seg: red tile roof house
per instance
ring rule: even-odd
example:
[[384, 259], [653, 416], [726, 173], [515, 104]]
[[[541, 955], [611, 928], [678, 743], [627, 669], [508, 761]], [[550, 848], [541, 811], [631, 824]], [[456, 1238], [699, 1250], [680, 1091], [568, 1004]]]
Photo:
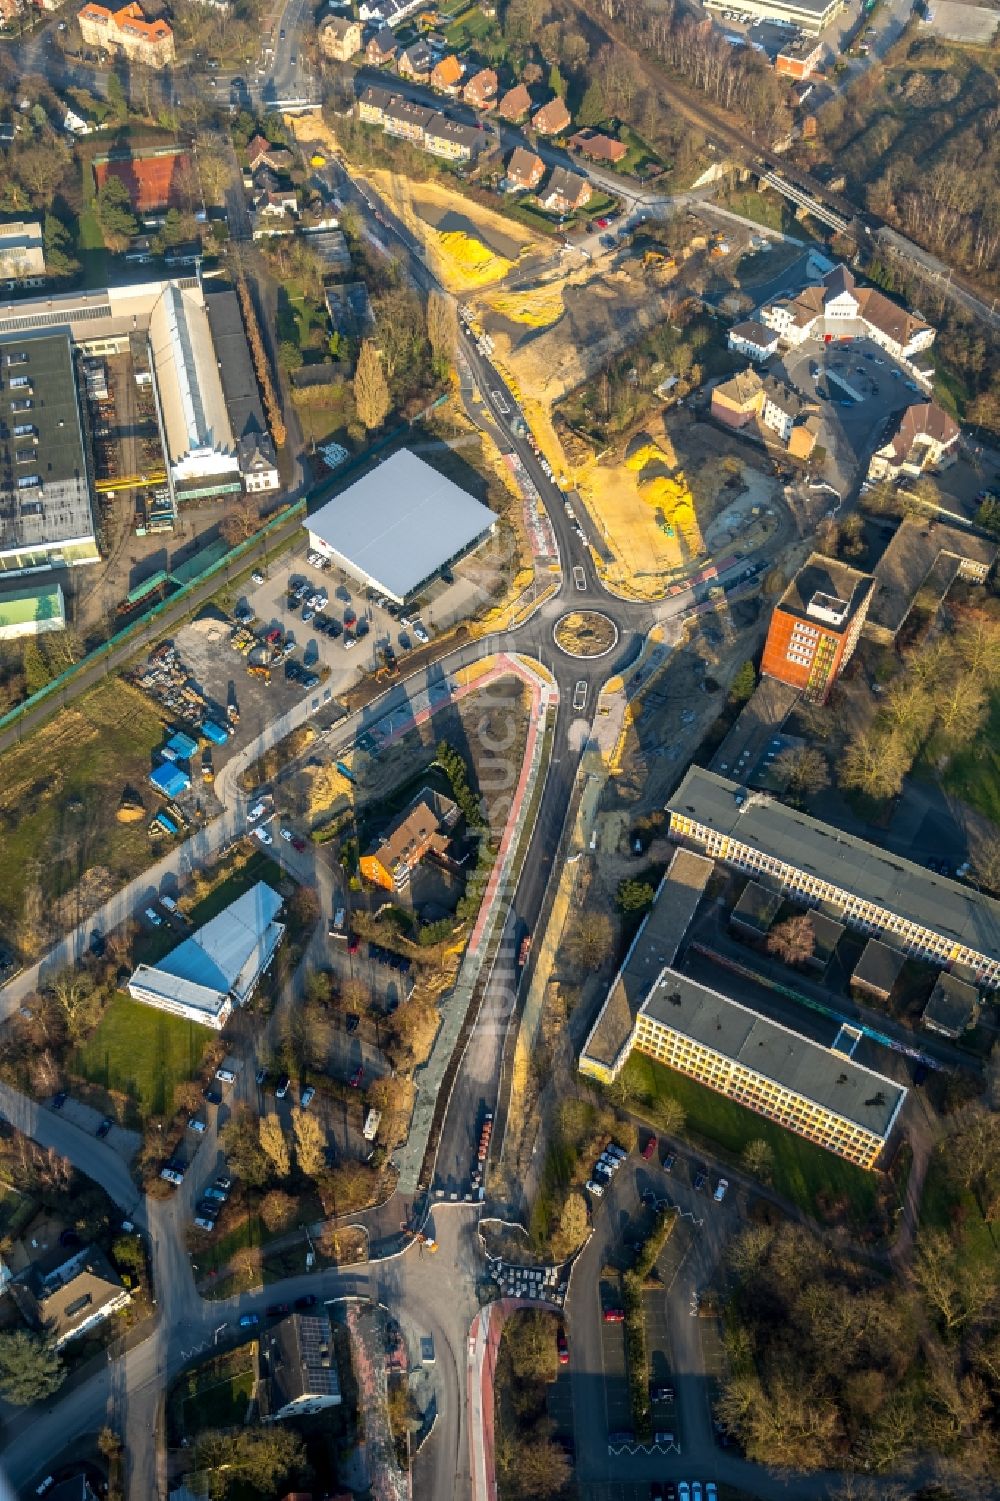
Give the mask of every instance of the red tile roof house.
[[621, 142], [594, 131], [584, 130], [575, 133], [568, 142], [569, 148], [593, 160], [614, 165], [618, 164], [627, 153], [627, 147]]
[[570, 114], [561, 98], [555, 97], [536, 111], [531, 122], [534, 130], [540, 135], [553, 136], [567, 129], [572, 122]]
[[530, 191], [536, 189], [544, 174], [544, 164], [538, 156], [523, 147], [517, 147], [512, 153], [508, 163], [506, 174], [507, 191]]
[[367, 42], [366, 53], [366, 60], [369, 65], [382, 66], [392, 60], [396, 53], [398, 46], [395, 35], [388, 26], [384, 26]]
[[463, 93], [464, 103], [480, 110], [492, 109], [497, 102], [498, 80], [496, 72], [491, 69], [481, 69], [466, 84]]
[[527, 117], [532, 105], [531, 97], [525, 84], [518, 84], [501, 98], [498, 108], [498, 112], [502, 118], [511, 123], [516, 123]]

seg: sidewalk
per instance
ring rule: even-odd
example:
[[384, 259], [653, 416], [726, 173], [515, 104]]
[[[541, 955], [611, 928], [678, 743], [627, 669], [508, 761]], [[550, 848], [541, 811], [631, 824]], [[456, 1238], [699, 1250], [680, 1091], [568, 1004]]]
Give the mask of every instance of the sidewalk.
[[453, 988], [442, 1001], [439, 1027], [429, 1058], [414, 1076], [417, 1090], [409, 1137], [393, 1158], [399, 1172], [398, 1189], [403, 1196], [412, 1196], [416, 1191], [445, 1074], [458, 1042], [499, 921], [505, 923], [512, 884], [516, 885], [515, 861], [541, 763], [545, 736], [539, 730], [558, 691], [543, 680], [522, 659], [502, 655], [494, 672], [478, 679], [468, 688], [483, 686], [493, 678], [513, 672], [532, 688], [529, 731], [520, 775], [498, 855], [488, 881], [483, 901]]

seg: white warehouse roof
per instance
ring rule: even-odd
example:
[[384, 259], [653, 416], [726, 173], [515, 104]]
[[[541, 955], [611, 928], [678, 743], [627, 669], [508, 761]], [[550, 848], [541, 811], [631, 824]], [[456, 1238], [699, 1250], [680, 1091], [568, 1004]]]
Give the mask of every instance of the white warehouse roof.
[[211, 453], [233, 456], [235, 443], [225, 403], [206, 310], [200, 289], [182, 287], [168, 281], [150, 316], [149, 335], [169, 460], [172, 466], [183, 466], [185, 460]]
[[204, 1012], [206, 1021], [210, 1022], [232, 1000], [242, 1004], [249, 996], [284, 935], [284, 925], [274, 920], [283, 903], [281, 897], [264, 882], [259, 882], [153, 966], [140, 964], [129, 981], [129, 991], [135, 998], [171, 1009]]
[[445, 565], [481, 540], [498, 520], [493, 512], [411, 452], [402, 449], [305, 519], [314, 547], [401, 603]]

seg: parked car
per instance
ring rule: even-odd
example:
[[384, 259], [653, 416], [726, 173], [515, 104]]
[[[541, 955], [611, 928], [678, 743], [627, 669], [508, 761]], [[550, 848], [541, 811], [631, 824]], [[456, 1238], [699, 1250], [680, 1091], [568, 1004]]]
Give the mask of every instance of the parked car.
[[203, 1089], [203, 1096], [207, 1102], [214, 1105], [218, 1105], [222, 1103], [222, 1095], [220, 1091], [214, 1087], [210, 1086]]
[[260, 827], [253, 831], [255, 836], [263, 846], [273, 846], [273, 837], [266, 828]]
[[214, 1230], [214, 1222], [210, 1219], [202, 1215], [196, 1215], [193, 1220], [193, 1223], [196, 1228], [205, 1232], [210, 1232]]
[[281, 1099], [285, 1098], [290, 1084], [290, 1079], [287, 1074], [283, 1074], [279, 1080], [276, 1087], [276, 1098]]
[[199, 1134], [204, 1134], [207, 1129], [207, 1123], [198, 1117], [191, 1117], [188, 1122], [188, 1128]]
[[52, 1100], [52, 1109], [57, 1110], [61, 1110], [67, 1099], [68, 1095], [64, 1089], [55, 1094]]
[[676, 1154], [667, 1152], [662, 1164], [662, 1168], [665, 1173], [671, 1173], [676, 1162]]
[[256, 586], [260, 586], [265, 582], [264, 575], [260, 570], [254, 570], [251, 574], [251, 580]]
[[228, 1197], [228, 1191], [221, 1188], [214, 1184], [205, 1189], [203, 1196], [205, 1200], [224, 1203]]
[[178, 1187], [183, 1181], [183, 1173], [171, 1165], [167, 1164], [160, 1170], [160, 1178]]
[[197, 1212], [200, 1216], [209, 1220], [214, 1224], [217, 1220], [221, 1211], [221, 1205], [205, 1200], [201, 1200], [197, 1205]]
[[109, 1117], [104, 1117], [99, 1124], [96, 1130], [96, 1136], [102, 1139], [108, 1136], [114, 1123], [113, 1119]]
[[308, 1108], [315, 1094], [315, 1089], [309, 1085], [302, 1093], [300, 1100], [300, 1105], [302, 1109]]
[[713, 1196], [716, 1202], [720, 1202], [724, 1199], [729, 1186], [727, 1179], [721, 1178], [717, 1184]]
[[364, 1068], [360, 1063], [350, 1077], [349, 1081], [350, 1087], [358, 1089], [364, 1076]]
[[283, 826], [279, 831], [281, 838], [286, 842], [291, 843], [293, 839], [293, 834], [291, 830]]
[[624, 1148], [616, 1143], [610, 1143], [605, 1150], [605, 1154], [614, 1158], [619, 1162], [624, 1162], [627, 1158], [627, 1153]]
[[696, 1192], [701, 1192], [705, 1188], [707, 1181], [707, 1175], [703, 1170], [699, 1170], [695, 1175], [693, 1182], [693, 1187]]
[[299, 1311], [314, 1307], [317, 1302], [317, 1297], [313, 1294], [306, 1294], [299, 1297], [294, 1300], [294, 1306], [295, 1310]]
[[419, 621], [415, 621], [412, 626], [413, 636], [422, 644], [427, 644], [430, 638], [426, 629]]
[[286, 1303], [268, 1305], [266, 1309], [266, 1316], [270, 1318], [276, 1318], [286, 1316], [290, 1311], [290, 1305]]
[[560, 1328], [557, 1334], [557, 1355], [559, 1364], [564, 1365], [569, 1364], [569, 1352], [567, 1338], [564, 1330]]
[[215, 1186], [227, 1193], [232, 1189], [232, 1180], [227, 1176], [218, 1176], [215, 1181]]
[[236, 1078], [235, 1071], [227, 1067], [219, 1067], [216, 1071], [215, 1078], [224, 1083], [234, 1083]]
[[258, 1326], [260, 1321], [258, 1313], [246, 1313], [240, 1317], [239, 1324], [241, 1328], [248, 1328]]
[[163, 920], [152, 908], [146, 908], [144, 914], [147, 920], [153, 927], [158, 928], [162, 926]]
[[595, 1197], [599, 1198], [603, 1196], [605, 1190], [603, 1186], [592, 1179], [587, 1181], [585, 1189]]
[[651, 1135], [649, 1139], [643, 1148], [641, 1154], [644, 1160], [649, 1161], [653, 1158], [657, 1147], [657, 1139], [655, 1135]]
[[268, 1074], [266, 1067], [261, 1067], [256, 1072], [255, 1077], [255, 1081], [258, 1086], [262, 1086], [266, 1081]]

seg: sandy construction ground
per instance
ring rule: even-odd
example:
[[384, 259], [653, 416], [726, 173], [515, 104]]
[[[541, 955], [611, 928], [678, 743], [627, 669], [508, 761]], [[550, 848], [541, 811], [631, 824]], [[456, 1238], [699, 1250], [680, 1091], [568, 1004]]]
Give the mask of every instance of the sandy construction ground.
[[397, 174], [373, 170], [363, 174], [425, 247], [432, 271], [447, 289], [459, 297], [497, 283], [511, 272], [523, 257], [535, 251], [541, 242], [522, 227], [435, 182], [414, 182]]

